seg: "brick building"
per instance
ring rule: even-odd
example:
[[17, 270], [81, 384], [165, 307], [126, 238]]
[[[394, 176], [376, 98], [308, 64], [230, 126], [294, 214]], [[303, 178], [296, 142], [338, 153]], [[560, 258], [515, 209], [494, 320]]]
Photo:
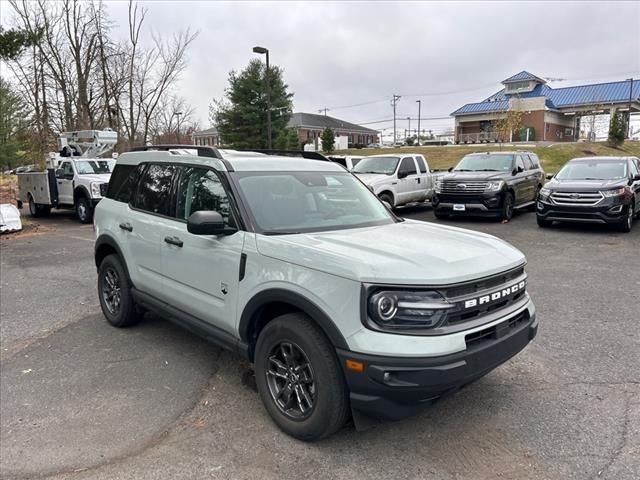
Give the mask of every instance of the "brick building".
[[455, 119], [455, 143], [473, 143], [499, 141], [518, 141], [521, 137], [515, 132], [508, 138], [498, 138], [502, 136], [496, 131], [496, 122], [506, 117], [508, 111], [522, 111], [521, 125], [528, 128], [528, 141], [574, 141], [579, 138], [581, 116], [608, 113], [616, 109], [623, 112], [626, 116], [640, 111], [640, 80], [633, 80], [559, 88], [550, 88], [545, 80], [525, 71], [523, 71], [501, 82], [504, 88], [481, 102], [466, 104], [451, 114]]
[[337, 137], [347, 137], [349, 146], [356, 145], [368, 145], [374, 143], [379, 143], [379, 134], [377, 131], [326, 115], [306, 113], [298, 112], [300, 113], [293, 113], [288, 123], [288, 128], [293, 128], [297, 131], [300, 144], [315, 143], [325, 128], [331, 128]]

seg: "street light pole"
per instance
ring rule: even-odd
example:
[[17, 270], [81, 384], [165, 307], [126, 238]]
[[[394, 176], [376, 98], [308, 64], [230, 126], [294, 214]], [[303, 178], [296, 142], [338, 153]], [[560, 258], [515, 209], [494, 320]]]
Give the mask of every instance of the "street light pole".
[[407, 117], [408, 123], [408, 135], [405, 136], [405, 142], [411, 134], [411, 118], [409, 117]]
[[632, 100], [633, 84], [634, 80], [635, 79], [632, 78], [628, 79], [630, 82], [629, 99], [628, 112], [627, 133], [626, 137], [628, 140], [631, 136], [631, 116]]
[[394, 93], [392, 101], [393, 111], [393, 139], [394, 147], [397, 141], [396, 130], [396, 106], [398, 101], [401, 97], [398, 95], [395, 95]]
[[184, 113], [182, 112], [174, 112], [172, 115], [177, 117], [177, 125], [176, 129], [177, 143], [180, 144], [180, 116]]
[[266, 54], [266, 64], [265, 81], [266, 85], [267, 105], [267, 121], [268, 149], [271, 150], [272, 148], [272, 135], [271, 112], [270, 82], [270, 73], [269, 54], [269, 50], [264, 47], [257, 46], [252, 49], [254, 53], [262, 54]]
[[416, 103], [418, 103], [418, 126], [417, 141], [417, 145], [420, 146], [420, 128], [421, 104], [421, 100], [416, 100]]

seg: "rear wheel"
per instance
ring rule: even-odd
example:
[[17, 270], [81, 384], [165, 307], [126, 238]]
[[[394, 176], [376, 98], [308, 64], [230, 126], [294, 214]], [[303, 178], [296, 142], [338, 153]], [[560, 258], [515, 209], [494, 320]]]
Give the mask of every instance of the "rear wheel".
[[91, 222], [93, 218], [93, 209], [89, 201], [86, 197], [82, 196], [77, 199], [76, 204], [76, 212], [79, 219], [81, 223], [86, 224]]
[[341, 368], [332, 345], [318, 326], [310, 319], [302, 314], [295, 313], [281, 316], [268, 323], [261, 332], [256, 345], [255, 360], [255, 374], [257, 386], [262, 402], [275, 423], [286, 433], [301, 440], [310, 441], [318, 440], [332, 434], [342, 427], [348, 419], [349, 411], [348, 393]]
[[100, 264], [98, 272], [98, 281], [99, 299], [102, 310], [105, 317], [110, 324], [116, 327], [126, 327], [132, 325], [138, 321], [140, 317], [137, 313], [131, 293], [131, 286], [119, 256], [114, 253], [105, 257]]
[[29, 194], [29, 212], [32, 217], [40, 217], [49, 216], [51, 209], [50, 205], [40, 204], [36, 203], [33, 197]]
[[504, 221], [508, 221], [512, 219], [514, 210], [514, 197], [511, 192], [507, 192], [504, 197], [502, 210], [500, 214], [500, 219]]

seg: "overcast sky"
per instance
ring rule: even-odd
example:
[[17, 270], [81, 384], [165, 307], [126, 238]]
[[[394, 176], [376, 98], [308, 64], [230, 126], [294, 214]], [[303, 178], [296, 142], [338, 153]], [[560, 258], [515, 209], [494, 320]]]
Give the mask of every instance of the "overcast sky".
[[[259, 45], [269, 48], [271, 62], [283, 68], [285, 79], [294, 95], [294, 111], [315, 112], [327, 106], [330, 115], [357, 123], [373, 122], [392, 118], [390, 100], [393, 93], [403, 95], [398, 104], [399, 129], [407, 128], [406, 116], [417, 117], [417, 99], [422, 99], [422, 117], [444, 117], [464, 103], [479, 101], [500, 89], [500, 81], [522, 70], [544, 77], [562, 78], [567, 80], [549, 83], [553, 87], [623, 80], [633, 75], [640, 78], [640, 2], [445, 2], [224, 2], [202, 1], [142, 1], [148, 10], [146, 33], [149, 38], [152, 31], [167, 33], [189, 28], [200, 32], [189, 52], [189, 66], [182, 79], [179, 91], [196, 109], [203, 128], [208, 125], [208, 106], [212, 99], [223, 97], [229, 70], [243, 68], [253, 56], [252, 46]], [[126, 26], [127, 2], [107, 1], [109, 16], [122, 27]], [[444, 119], [422, 123], [438, 132], [454, 122]], [[367, 124], [376, 129], [390, 128], [392, 121]], [[337, 108], [362, 103], [368, 104], [350, 108]]]

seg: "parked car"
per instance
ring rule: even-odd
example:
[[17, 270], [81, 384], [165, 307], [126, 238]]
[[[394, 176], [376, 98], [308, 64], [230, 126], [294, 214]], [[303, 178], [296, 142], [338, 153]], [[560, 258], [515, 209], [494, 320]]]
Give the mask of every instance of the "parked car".
[[635, 157], [590, 157], [572, 159], [556, 174], [551, 176], [550, 180], [540, 192], [537, 204], [537, 221], [539, 226], [544, 227], [550, 226], [554, 221], [570, 222], [599, 223], [617, 226], [623, 232], [631, 231], [634, 218], [640, 215], [640, 160]]
[[327, 158], [332, 161], [341, 165], [350, 172], [356, 164], [363, 158], [363, 156], [343, 155], [332, 155]]
[[447, 173], [439, 176], [435, 188], [436, 193], [433, 202], [435, 216], [439, 218], [446, 218], [453, 215], [493, 216], [503, 220], [511, 220], [515, 209], [526, 208], [535, 210], [535, 201], [544, 181], [544, 173], [536, 154], [526, 151], [514, 151], [512, 152], [491, 152], [470, 154], [463, 157], [457, 165]]
[[368, 185], [377, 196], [392, 207], [396, 207], [414, 202], [421, 202], [432, 199], [433, 193], [433, 179], [426, 160], [422, 154], [407, 153], [400, 155], [376, 155], [363, 158], [353, 169], [352, 173], [356, 174], [358, 178]]
[[145, 310], [155, 311], [253, 362], [258, 393], [272, 419], [285, 432], [302, 440], [316, 440], [339, 430], [351, 415], [358, 430], [368, 426], [372, 417], [398, 419], [414, 413], [479, 378], [523, 349], [535, 337], [538, 326], [535, 309], [527, 291], [524, 254], [505, 242], [485, 234], [395, 217], [356, 177], [332, 162], [287, 157], [225, 156], [210, 147], [196, 147], [198, 155], [165, 151], [168, 147], [145, 147], [145, 151], [123, 153], [119, 158], [106, 195], [95, 210], [95, 258], [100, 306], [108, 322], [119, 328], [134, 324]]

